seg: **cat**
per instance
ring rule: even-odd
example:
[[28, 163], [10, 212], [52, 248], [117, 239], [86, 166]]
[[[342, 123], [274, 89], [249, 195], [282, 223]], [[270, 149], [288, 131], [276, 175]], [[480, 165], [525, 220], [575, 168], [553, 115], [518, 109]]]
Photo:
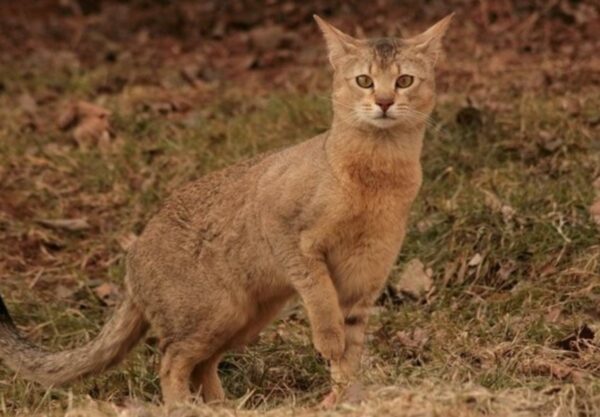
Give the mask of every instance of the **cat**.
[[130, 249], [126, 259], [126, 298], [96, 338], [80, 348], [52, 353], [27, 342], [18, 333], [0, 297], [0, 358], [21, 376], [52, 387], [103, 370], [119, 362], [149, 328], [157, 335], [162, 356], [159, 374], [164, 403], [170, 404], [190, 400], [195, 393], [208, 402], [224, 400], [224, 392], [216, 370], [224, 352], [253, 341], [293, 295], [298, 294], [306, 310], [316, 350], [331, 363], [332, 392], [325, 399], [334, 404], [358, 377], [369, 310], [382, 289], [403, 243], [410, 208], [422, 183], [420, 157], [426, 124], [435, 102], [434, 67], [442, 48], [442, 39], [451, 20], [451, 14], [421, 34], [408, 39], [387, 38], [368, 40], [352, 38], [315, 15], [316, 20], [324, 36], [333, 73], [333, 119], [330, 131], [280, 151], [261, 155], [205, 176], [173, 192]]

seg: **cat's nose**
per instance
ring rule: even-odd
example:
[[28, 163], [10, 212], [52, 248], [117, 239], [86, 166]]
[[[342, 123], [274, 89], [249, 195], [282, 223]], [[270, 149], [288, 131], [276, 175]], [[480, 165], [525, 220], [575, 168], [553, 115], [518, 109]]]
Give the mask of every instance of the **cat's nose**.
[[376, 104], [382, 109], [383, 113], [387, 113], [386, 112], [394, 103], [395, 102], [391, 99], [378, 99], [377, 101], [376, 99]]

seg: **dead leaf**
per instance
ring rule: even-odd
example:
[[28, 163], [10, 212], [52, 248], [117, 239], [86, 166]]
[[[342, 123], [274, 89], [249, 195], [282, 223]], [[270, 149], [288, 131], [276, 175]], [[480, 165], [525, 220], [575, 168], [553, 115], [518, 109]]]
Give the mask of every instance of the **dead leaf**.
[[598, 199], [590, 206], [589, 211], [593, 221], [600, 227], [600, 199]]
[[504, 203], [496, 194], [488, 190], [482, 189], [480, 190], [484, 195], [484, 204], [493, 211], [501, 214], [505, 222], [509, 222], [514, 216], [516, 212], [513, 207], [508, 204]]
[[22, 94], [18, 97], [18, 101], [21, 108], [25, 113], [31, 116], [35, 115], [37, 111], [38, 108], [36, 100], [29, 94], [26, 93]]
[[468, 263], [465, 258], [463, 260], [458, 271], [456, 275], [456, 283], [461, 285], [464, 281], [468, 268]]
[[62, 229], [70, 231], [81, 231], [90, 229], [91, 227], [86, 218], [75, 218], [73, 219], [41, 219], [37, 220], [38, 223], [44, 226], [51, 228], [58, 229]]
[[556, 343], [557, 346], [562, 349], [575, 352], [579, 352], [590, 347], [594, 340], [595, 334], [593, 330], [586, 324], [585, 324], [579, 328], [571, 335], [567, 337]]
[[563, 110], [565, 110], [568, 115], [574, 116], [578, 115], [581, 111], [581, 104], [580, 102], [577, 98], [573, 97], [564, 97], [561, 101], [561, 106]]
[[101, 144], [106, 148], [106, 143], [110, 141], [112, 134], [109, 121], [110, 112], [106, 109], [95, 104], [83, 101], [79, 101], [68, 106], [58, 118], [58, 127], [62, 130], [66, 130], [73, 129], [73, 137], [79, 146], [84, 149]]
[[561, 307], [556, 306], [548, 309], [548, 310], [544, 317], [547, 322], [552, 323], [557, 323], [562, 311]]
[[503, 205], [500, 211], [502, 215], [503, 219], [506, 223], [510, 221], [514, 218], [516, 211], [513, 207], [507, 204], [506, 204], [504, 205]]
[[425, 345], [429, 339], [426, 332], [422, 328], [418, 328], [410, 331], [402, 330], [404, 331], [398, 331], [395, 335], [394, 340], [403, 346], [411, 349], [418, 350], [422, 349]]
[[500, 199], [497, 195], [490, 191], [484, 189], [480, 189], [484, 195], [484, 202], [486, 206], [494, 211], [500, 211], [503, 205], [502, 201]]
[[576, 380], [580, 378], [579, 372], [575, 369], [564, 364], [553, 361], [541, 359], [532, 359], [523, 361], [520, 367], [522, 371], [530, 374], [537, 375], [550, 376], [562, 380], [568, 380], [566, 379]]
[[76, 287], [70, 286], [66, 286], [62, 284], [59, 284], [54, 287], [54, 293], [56, 298], [60, 300], [64, 300], [71, 299], [78, 290]]
[[92, 143], [95, 141], [100, 142], [110, 140], [109, 126], [107, 119], [95, 118], [88, 118], [81, 122], [73, 131], [73, 136], [77, 143], [83, 148], [87, 147], [87, 144]]
[[115, 285], [111, 283], [104, 283], [95, 288], [94, 287], [94, 292], [103, 303], [109, 306], [113, 306], [117, 304], [121, 297], [120, 293], [120, 289]]
[[432, 273], [431, 269], [426, 271], [423, 264], [420, 260], [415, 258], [408, 262], [400, 276], [396, 289], [400, 292], [404, 293], [416, 299], [419, 299], [428, 293], [433, 288]]
[[128, 251], [135, 242], [137, 240], [138, 236], [132, 232], [130, 232], [117, 238], [117, 240], [120, 246], [123, 250]]
[[512, 274], [517, 268], [515, 262], [509, 260], [501, 263], [497, 273], [498, 277], [499, 278], [501, 282], [507, 282]]
[[470, 259], [469, 263], [468, 261], [468, 266], [473, 267], [480, 265], [483, 260], [483, 256], [481, 254], [477, 253]]
[[600, 196], [600, 177], [598, 177], [592, 184], [595, 190], [596, 194]]
[[546, 151], [550, 153], [557, 151], [562, 146], [564, 142], [562, 138], [556, 136], [550, 132], [545, 130], [539, 131], [539, 138], [537, 142], [538, 146], [539, 146]]
[[260, 52], [270, 52], [280, 48], [290, 47], [296, 44], [299, 40], [297, 36], [293, 32], [289, 32], [279, 25], [269, 25], [265, 26], [257, 27], [250, 31], [249, 36], [250, 43], [254, 49]]
[[444, 269], [444, 273], [442, 281], [444, 287], [448, 286], [449, 283], [451, 279], [457, 272], [459, 268], [460, 262], [461, 261], [457, 261], [453, 262], [450, 262], [445, 265]]

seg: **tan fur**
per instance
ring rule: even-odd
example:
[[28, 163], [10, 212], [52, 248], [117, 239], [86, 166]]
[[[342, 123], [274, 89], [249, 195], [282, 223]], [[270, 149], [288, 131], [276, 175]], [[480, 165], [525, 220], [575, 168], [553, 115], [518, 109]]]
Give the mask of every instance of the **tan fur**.
[[[295, 293], [299, 295], [306, 308], [316, 349], [331, 362], [333, 382], [342, 385], [352, 382], [359, 367], [369, 310], [382, 288], [403, 242], [409, 210], [421, 184], [420, 156], [426, 120], [435, 103], [433, 68], [440, 46], [440, 40], [449, 23], [449, 16], [417, 38], [370, 41], [356, 40], [316, 18], [326, 38], [334, 71], [334, 118], [331, 130], [296, 146], [246, 161], [206, 176], [177, 190], [150, 222], [127, 256], [127, 300], [117, 316], [91, 344], [72, 351], [50, 354], [25, 344], [8, 325], [0, 326], [0, 356], [23, 376], [52, 385], [101, 369], [117, 361], [149, 324], [158, 337], [163, 354], [160, 375], [164, 399], [167, 404], [190, 399], [190, 384], [207, 402], [224, 399], [216, 368], [224, 351], [250, 343]], [[382, 96], [395, 99], [389, 112], [393, 119], [378, 119], [375, 101]], [[397, 76], [407, 72], [419, 79], [415, 86], [401, 91], [394, 88]], [[376, 83], [370, 91], [356, 85], [355, 76], [368, 73]]]

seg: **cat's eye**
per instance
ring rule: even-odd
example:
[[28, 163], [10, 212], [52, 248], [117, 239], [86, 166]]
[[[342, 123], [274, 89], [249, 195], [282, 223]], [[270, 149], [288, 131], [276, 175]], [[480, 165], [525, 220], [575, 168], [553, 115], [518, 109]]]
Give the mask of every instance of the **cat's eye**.
[[365, 75], [360, 75], [356, 77], [356, 81], [358, 85], [362, 88], [369, 88], [373, 87], [373, 81], [369, 76]]
[[410, 75], [404, 74], [399, 77], [396, 82], [396, 87], [399, 88], [407, 88], [413, 84], [414, 78], [414, 77]]

